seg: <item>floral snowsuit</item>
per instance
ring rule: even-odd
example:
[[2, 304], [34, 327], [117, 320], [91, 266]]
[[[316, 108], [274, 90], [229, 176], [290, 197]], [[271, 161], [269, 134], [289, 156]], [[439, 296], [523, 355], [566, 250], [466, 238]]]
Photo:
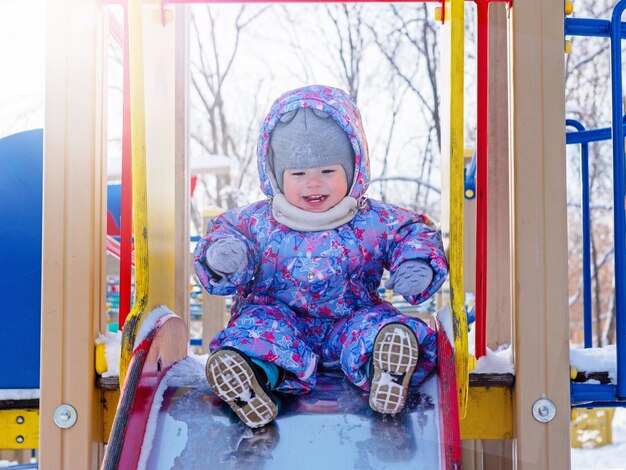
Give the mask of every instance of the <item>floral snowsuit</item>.
[[[440, 288], [447, 274], [447, 264], [439, 232], [426, 217], [396, 206], [363, 197], [369, 178], [369, 163], [366, 142], [357, 108], [351, 98], [340, 90], [319, 86], [311, 86], [287, 93], [275, 101], [262, 127], [257, 156], [262, 189], [269, 198], [222, 214], [209, 223], [207, 234], [198, 244], [195, 253], [195, 269], [200, 281], [210, 294], [226, 295], [235, 293], [231, 319], [226, 327], [211, 341], [210, 350], [229, 345], [250, 356], [274, 363], [286, 372], [276, 390], [292, 393], [306, 392], [315, 386], [317, 365], [320, 361], [326, 367], [341, 369], [350, 381], [365, 390], [369, 389], [367, 366], [378, 331], [386, 324], [397, 322], [407, 324], [418, 337], [420, 355], [411, 385], [419, 384], [431, 371], [436, 364], [436, 339], [434, 331], [419, 319], [402, 315], [388, 302], [380, 298], [378, 291], [384, 268], [393, 272], [403, 261], [417, 259], [430, 263], [434, 273], [432, 282], [421, 294], [406, 298], [412, 305], [424, 301]], [[281, 114], [299, 107], [314, 107], [330, 114], [351, 139], [355, 155], [355, 177], [349, 195], [359, 200], [358, 211], [352, 220], [331, 230], [305, 232], [293, 230], [275, 220], [271, 208], [274, 192], [266, 164], [270, 134]], [[247, 268], [220, 279], [214, 277], [205, 264], [207, 247], [222, 237], [236, 237], [246, 245], [248, 259]]]

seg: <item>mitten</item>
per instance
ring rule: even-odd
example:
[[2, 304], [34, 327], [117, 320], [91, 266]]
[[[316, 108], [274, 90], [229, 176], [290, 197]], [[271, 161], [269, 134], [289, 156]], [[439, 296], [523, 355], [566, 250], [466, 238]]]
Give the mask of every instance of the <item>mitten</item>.
[[385, 285], [386, 288], [404, 296], [414, 296], [423, 292], [429, 285], [433, 278], [433, 270], [427, 262], [420, 260], [408, 260], [399, 265], [391, 274], [390, 278]]
[[247, 266], [247, 258], [246, 247], [242, 241], [236, 238], [232, 237], [220, 239], [209, 246], [206, 255], [206, 264], [211, 270], [220, 275], [224, 275], [242, 271]]

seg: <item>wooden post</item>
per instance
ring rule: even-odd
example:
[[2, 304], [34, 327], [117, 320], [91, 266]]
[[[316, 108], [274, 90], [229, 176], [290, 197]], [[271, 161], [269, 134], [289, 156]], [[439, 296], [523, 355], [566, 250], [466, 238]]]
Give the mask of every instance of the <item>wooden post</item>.
[[190, 246], [189, 239], [190, 177], [189, 159], [187, 150], [188, 95], [188, 7], [184, 5], [176, 5], [174, 12], [175, 30], [175, 56], [174, 60], [175, 76], [175, 169], [174, 173], [175, 183], [175, 226], [176, 232], [175, 241], [175, 285], [174, 312], [181, 316], [188, 326], [190, 322], [189, 301], [190, 266], [189, 259]]
[[508, 254], [510, 249], [509, 212], [509, 189], [508, 106], [509, 101], [507, 67], [507, 17], [505, 4], [492, 2], [489, 8], [489, 129], [488, 172], [490, 195], [488, 200], [489, 224], [487, 229], [489, 243], [487, 305], [487, 346], [493, 349], [502, 344], [511, 344], [511, 301], [510, 288], [511, 268]]
[[202, 316], [202, 349], [205, 353], [209, 353], [209, 346], [210, 342], [220, 330], [224, 329], [225, 305], [224, 297], [211, 295], [204, 291], [203, 293]]
[[[568, 325], [566, 186], [566, 173], [564, 116], [564, 46], [563, 3], [555, 1], [527, 0], [515, 3], [511, 11], [510, 50], [511, 105], [510, 120], [511, 195], [512, 277], [511, 289], [514, 324], [514, 355], [516, 370], [516, 381], [514, 397], [514, 423], [517, 469], [564, 469], [570, 467], [569, 428], [569, 348]], [[547, 423], [538, 422], [531, 412], [534, 402], [544, 396], [551, 400], [557, 409], [554, 419]]]
[[[95, 385], [94, 340], [99, 331], [99, 309], [104, 301], [104, 242], [106, 205], [102, 150], [105, 144], [102, 133], [103, 94], [102, 67], [103, 59], [101, 2], [94, 0], [49, 0], [47, 8], [46, 67], [46, 96], [44, 148], [42, 263], [40, 444], [40, 464], [42, 468], [58, 469], [97, 468], [101, 458], [101, 410]], [[77, 421], [72, 427], [62, 429], [54, 424], [53, 417], [58, 405], [68, 404], [76, 409]]]
[[[148, 269], [148, 297], [146, 313], [161, 305], [166, 305], [170, 310], [174, 308], [177, 289], [188, 295], [188, 286], [175, 286], [177, 263], [186, 263], [187, 256], [176, 259], [176, 244], [179, 232], [185, 228], [180, 226], [181, 220], [176, 217], [177, 196], [176, 191], [176, 152], [175, 95], [176, 91], [175, 48], [175, 27], [172, 16], [163, 25], [159, 4], [144, 3], [142, 7], [143, 19], [143, 72], [145, 127], [148, 245], [149, 258]], [[138, 111], [133, 104], [133, 111]]]

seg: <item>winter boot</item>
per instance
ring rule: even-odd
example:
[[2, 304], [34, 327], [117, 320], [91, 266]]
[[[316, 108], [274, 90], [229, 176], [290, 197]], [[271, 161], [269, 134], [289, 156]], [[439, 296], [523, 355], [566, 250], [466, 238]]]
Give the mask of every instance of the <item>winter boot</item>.
[[255, 428], [262, 427], [276, 418], [278, 411], [276, 401], [271, 392], [266, 379], [260, 368], [256, 365], [243, 353], [233, 348], [223, 347], [213, 352], [208, 359], [206, 366], [206, 374], [208, 382], [214, 393], [229, 405], [236, 414], [248, 427]]
[[398, 323], [386, 324], [378, 333], [374, 343], [371, 364], [373, 368], [369, 399], [370, 407], [375, 411], [386, 414], [396, 414], [404, 408], [411, 377], [417, 365], [419, 350], [418, 341], [413, 331], [404, 324]]

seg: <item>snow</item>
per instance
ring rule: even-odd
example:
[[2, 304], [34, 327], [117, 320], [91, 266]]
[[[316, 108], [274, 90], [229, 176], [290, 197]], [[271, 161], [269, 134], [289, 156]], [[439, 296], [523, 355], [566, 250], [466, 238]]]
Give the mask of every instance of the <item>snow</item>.
[[578, 348], [570, 348], [570, 365], [574, 367], [579, 371], [592, 372], [608, 372], [608, 376], [612, 383], [616, 383], [617, 372], [616, 361], [616, 345], [610, 345], [600, 348], [590, 348], [586, 349]]
[[[203, 355], [199, 356], [189, 353], [188, 356], [175, 364], [168, 370], [158, 387], [156, 392], [147, 423], [139, 461], [137, 469], [141, 470], [145, 469], [151, 452], [159, 416], [164, 394], [168, 387], [174, 387], [187, 386], [189, 387], [200, 386], [207, 389], [208, 385], [204, 371], [204, 365], [209, 355]], [[177, 441], [178, 445], [169, 449], [167, 460], [171, 459], [172, 465], [178, 455], [184, 450], [187, 438], [187, 429], [183, 422], [179, 424], [184, 427], [184, 439]], [[168, 415], [166, 419], [175, 420]], [[162, 468], [170, 468], [164, 464]]]
[[96, 344], [105, 344], [105, 356], [107, 364], [107, 370], [102, 375], [102, 377], [115, 377], [119, 376], [119, 365], [121, 350], [121, 344], [122, 334], [119, 330], [118, 332], [107, 332], [103, 335], [101, 333], [96, 340]]
[[396, 384], [393, 380], [393, 376], [388, 372], [382, 371], [380, 374], [380, 380], [378, 381], [378, 385], [382, 387], [383, 386], [396, 386]]
[[133, 350], [142, 342], [154, 327], [161, 318], [174, 313], [167, 308], [163, 305], [156, 308], [149, 313], [142, 321], [141, 326], [137, 335], [133, 346]]
[[[512, 347], [510, 344], [502, 344], [497, 347], [495, 351], [487, 347], [485, 355], [478, 359], [475, 369], [470, 372], [475, 373], [480, 373], [484, 374], [491, 373], [507, 373], [514, 374], [515, 370], [513, 362]], [[475, 325], [474, 323], [468, 333], [468, 350], [471, 355], [475, 355]]]
[[571, 449], [571, 470], [626, 470], [626, 465], [625, 461], [626, 453], [626, 408], [617, 408], [614, 416], [612, 425], [613, 433], [613, 444], [591, 449]]
[[17, 400], [40, 399], [40, 389], [0, 389], [0, 400]]
[[489, 348], [486, 348], [486, 355], [478, 359], [476, 367], [471, 373], [506, 373], [515, 374], [512, 357], [512, 346], [505, 344], [500, 346], [494, 351]]

